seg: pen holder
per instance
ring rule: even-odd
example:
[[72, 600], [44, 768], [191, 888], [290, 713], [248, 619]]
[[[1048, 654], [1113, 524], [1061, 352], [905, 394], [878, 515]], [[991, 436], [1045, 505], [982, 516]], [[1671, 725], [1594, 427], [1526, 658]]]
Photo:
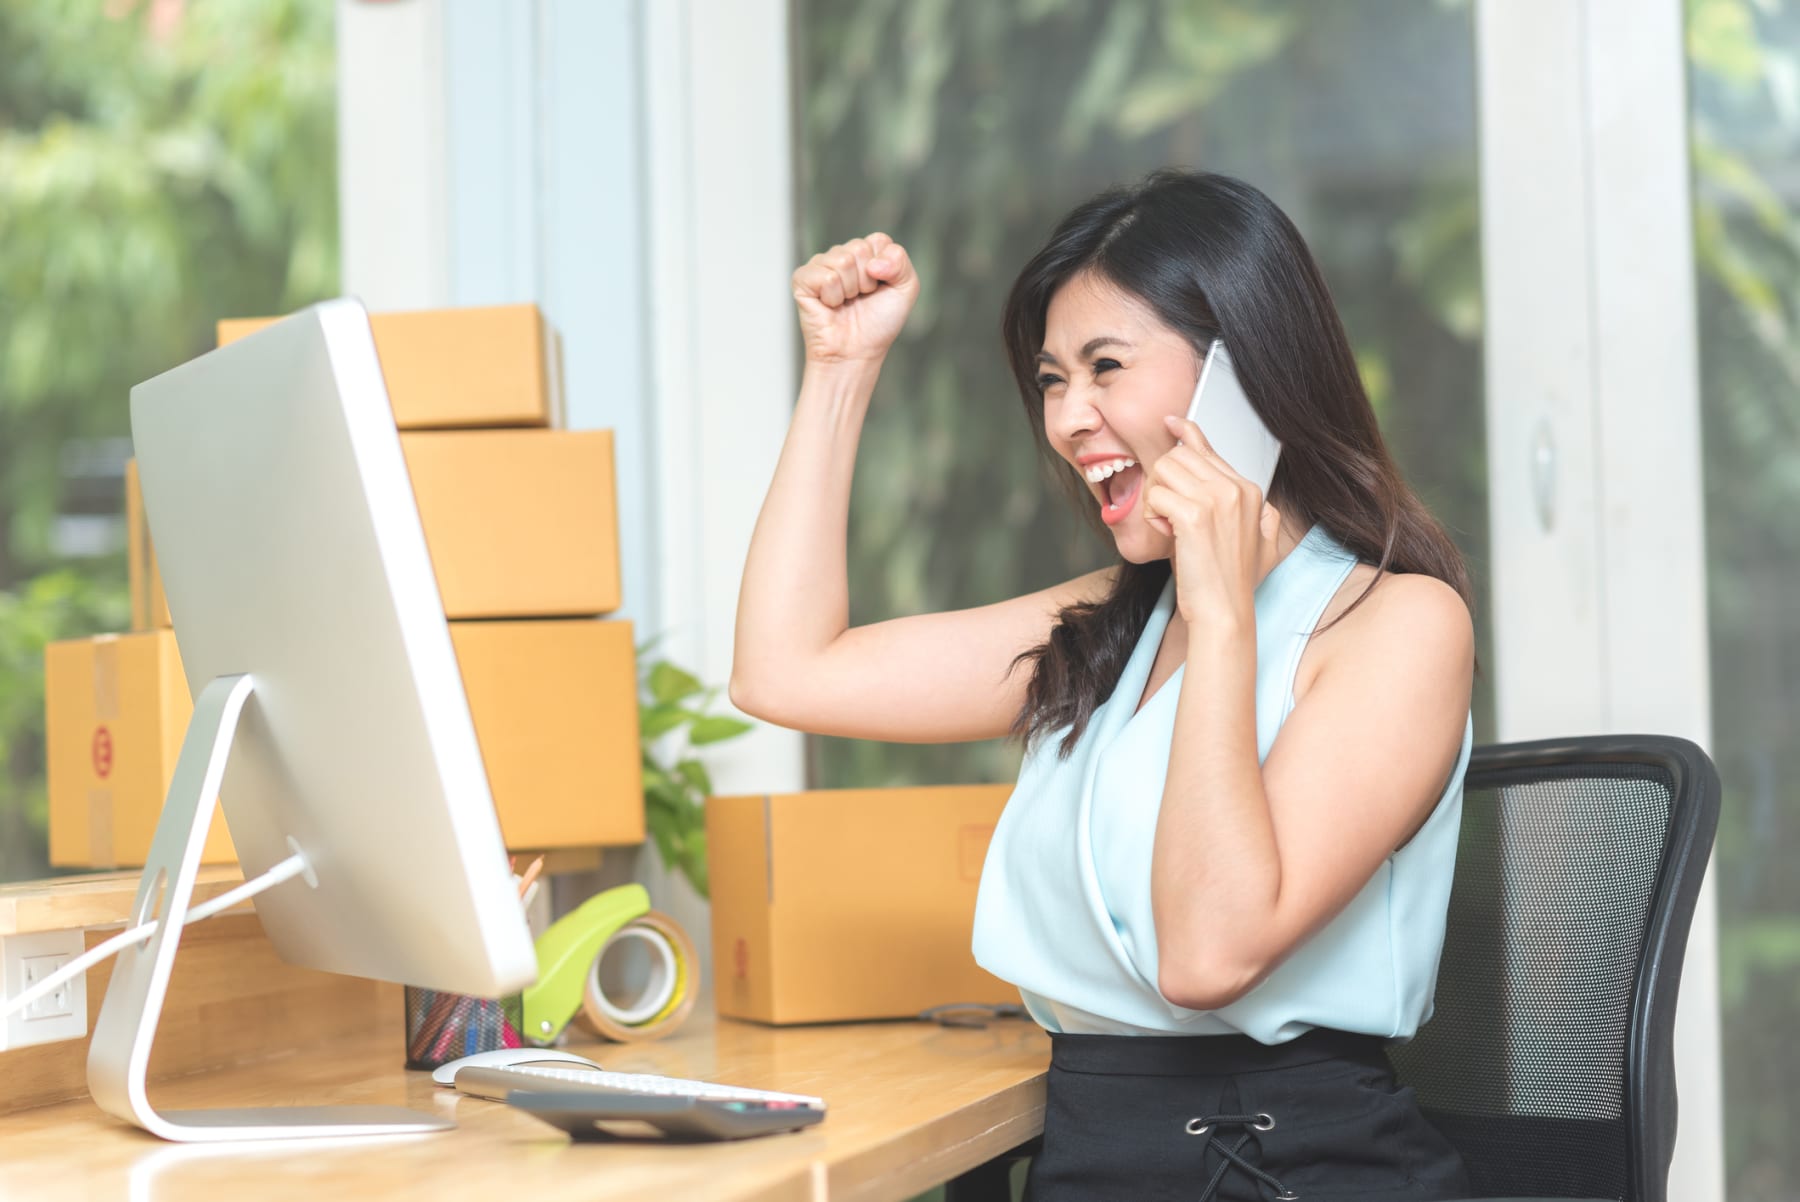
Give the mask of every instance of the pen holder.
[[482, 1051], [527, 1046], [521, 1033], [523, 1005], [519, 993], [496, 1000], [409, 986], [405, 990], [407, 1069], [432, 1069], [456, 1059]]

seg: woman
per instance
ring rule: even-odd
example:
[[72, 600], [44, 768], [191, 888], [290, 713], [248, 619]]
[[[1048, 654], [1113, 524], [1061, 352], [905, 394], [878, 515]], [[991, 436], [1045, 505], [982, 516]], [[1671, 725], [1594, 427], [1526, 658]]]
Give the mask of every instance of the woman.
[[[1013, 601], [849, 629], [844, 543], [855, 443], [880, 364], [919, 291], [906, 251], [879, 232], [816, 255], [793, 275], [807, 359], [792, 425], [752, 541], [740, 599], [731, 699], [745, 711], [800, 730], [893, 741], [957, 741], [1022, 735], [1026, 760], [988, 852], [975, 919], [976, 960], [1017, 986], [1053, 1044], [1044, 1142], [1027, 1179], [1031, 1199], [1447, 1199], [1466, 1191], [1462, 1162], [1393, 1079], [1382, 1045], [1411, 1035], [1430, 1013], [1472, 734], [1473, 637], [1466, 574], [1454, 546], [1401, 479], [1385, 448], [1325, 284], [1293, 224], [1257, 189], [1223, 176], [1167, 170], [1093, 198], [1068, 215], [1015, 281], [1002, 318], [1007, 351], [1035, 436], [1119, 550], [1120, 564]], [[1284, 448], [1266, 499], [1222, 460], [1184, 414], [1209, 345], [1222, 338], [1252, 405]]]

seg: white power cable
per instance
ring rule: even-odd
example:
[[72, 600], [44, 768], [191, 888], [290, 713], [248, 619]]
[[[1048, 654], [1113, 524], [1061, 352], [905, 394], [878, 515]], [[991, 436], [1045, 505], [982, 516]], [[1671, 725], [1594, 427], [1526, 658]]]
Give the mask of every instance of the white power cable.
[[[0, 1021], [28, 1007], [75, 977], [134, 943], [149, 940], [160, 924], [159, 920], [152, 920], [111, 937], [61, 967], [0, 1007]], [[305, 872], [307, 866], [303, 855], [296, 853], [261, 875], [189, 910], [182, 925], [191, 924], [211, 917]]]

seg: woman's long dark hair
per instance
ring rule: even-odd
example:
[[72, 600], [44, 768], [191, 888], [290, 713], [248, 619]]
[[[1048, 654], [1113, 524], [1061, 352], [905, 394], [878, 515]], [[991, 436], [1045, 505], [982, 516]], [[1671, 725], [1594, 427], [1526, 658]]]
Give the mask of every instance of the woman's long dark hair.
[[[1386, 448], [1329, 291], [1305, 242], [1287, 216], [1257, 188], [1228, 176], [1163, 168], [1134, 185], [1111, 188], [1072, 210], [1022, 270], [1005, 303], [1001, 325], [1007, 353], [1038, 447], [1086, 520], [1104, 532], [1088, 491], [1049, 444], [1037, 376], [1050, 299], [1075, 277], [1087, 271], [1143, 302], [1202, 355], [1215, 337], [1224, 339], [1248, 399], [1283, 448], [1267, 500], [1302, 527], [1317, 523], [1359, 558], [1385, 571], [1427, 574], [1449, 583], [1469, 604], [1471, 591], [1463, 559], [1446, 532], [1404, 481]], [[1026, 699], [1011, 732], [1027, 741], [1069, 725], [1058, 754], [1067, 758], [1094, 711], [1113, 691], [1172, 568], [1166, 559], [1140, 565], [1125, 561], [1108, 597], [1064, 609], [1047, 642], [1015, 658], [1035, 664]]]

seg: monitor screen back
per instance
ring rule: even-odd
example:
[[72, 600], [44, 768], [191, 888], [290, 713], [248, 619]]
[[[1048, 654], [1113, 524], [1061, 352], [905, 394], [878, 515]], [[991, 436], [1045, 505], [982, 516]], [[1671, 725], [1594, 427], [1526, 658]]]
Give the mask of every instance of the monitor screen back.
[[133, 388], [130, 414], [146, 513], [191, 694], [221, 675], [248, 673], [254, 680], [221, 786], [221, 803], [247, 879], [301, 849], [318, 883], [290, 880], [255, 901], [268, 935], [285, 960], [319, 969], [486, 996], [512, 992], [536, 976], [531, 944], [514, 886], [366, 314], [355, 300], [319, 304]]

